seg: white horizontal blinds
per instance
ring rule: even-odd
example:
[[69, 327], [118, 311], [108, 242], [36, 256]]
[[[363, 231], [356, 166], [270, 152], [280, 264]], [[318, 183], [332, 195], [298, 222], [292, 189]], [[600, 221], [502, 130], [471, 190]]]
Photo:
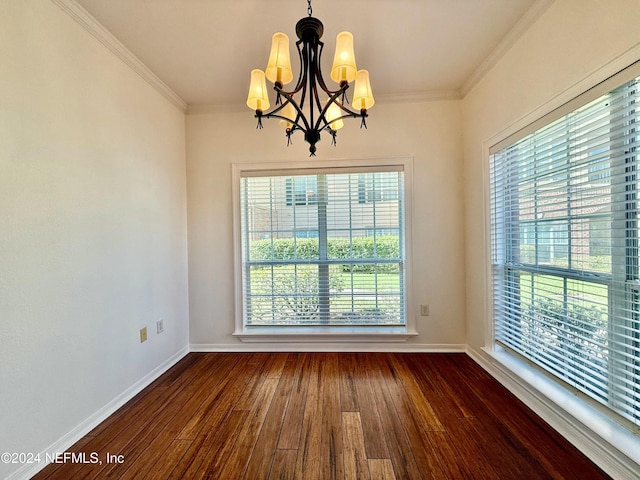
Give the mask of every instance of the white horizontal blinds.
[[638, 268], [637, 179], [636, 143], [640, 137], [635, 126], [640, 119], [638, 81], [633, 80], [494, 153], [491, 157], [492, 250], [496, 341], [523, 355], [563, 380], [640, 425], [640, 279]]
[[386, 166], [378, 170], [373, 168], [345, 173], [341, 170], [314, 170], [312, 175], [304, 175], [302, 171], [281, 171], [262, 177], [253, 172], [241, 180], [244, 311], [245, 325], [405, 325], [404, 278], [403, 186], [404, 176], [400, 165], [392, 169]]

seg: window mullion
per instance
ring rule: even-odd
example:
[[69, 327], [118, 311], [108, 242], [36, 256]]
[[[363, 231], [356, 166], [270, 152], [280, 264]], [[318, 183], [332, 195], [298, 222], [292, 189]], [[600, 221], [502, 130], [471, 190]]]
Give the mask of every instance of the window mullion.
[[575, 140], [571, 131], [571, 129], [573, 122], [569, 120], [567, 136], [569, 139], [568, 143], [567, 141], [566, 170], [567, 194], [566, 192], [567, 213], [566, 211], [567, 219], [567, 268], [571, 270], [573, 267], [572, 243], [573, 207], [572, 176], [573, 172], [572, 169], [573, 143]]
[[[614, 211], [612, 226], [612, 232], [624, 232], [624, 235], [613, 235], [612, 245], [615, 251], [625, 253], [612, 256], [613, 279], [612, 310], [609, 325], [609, 336], [610, 352], [608, 369], [609, 373], [609, 404], [615, 408], [623, 408], [626, 394], [619, 383], [619, 378], [625, 375], [625, 356], [616, 345], [619, 337], [624, 336], [630, 316], [637, 315], [637, 306], [633, 300], [636, 295], [634, 291], [635, 287], [629, 283], [638, 278], [637, 266], [636, 183], [636, 174], [635, 157], [629, 154], [625, 139], [628, 136], [624, 135], [615, 144], [611, 145], [611, 150], [621, 150], [625, 154], [613, 156], [614, 177], [624, 181], [614, 181], [613, 193]], [[624, 94], [619, 91], [610, 96]], [[611, 135], [615, 137], [617, 132], [612, 130]]]
[[[352, 200], [353, 196], [352, 188], [352, 178], [351, 175], [348, 182], [349, 200], [348, 216], [349, 232], [349, 257], [353, 259], [353, 212], [354, 204]], [[358, 196], [358, 203], [360, 204], [365, 202], [361, 200], [361, 196], [367, 195], [366, 193], [361, 195], [361, 191], [366, 191], [361, 186], [363, 175], [359, 173], [358, 178], [358, 186], [357, 190]], [[349, 272], [349, 280], [351, 292], [353, 292], [355, 288], [353, 265], [350, 265], [348, 270]], [[355, 299], [353, 293], [350, 297], [350, 302], [351, 310], [355, 312]]]
[[[406, 282], [405, 275], [405, 264], [403, 260], [405, 257], [405, 228], [404, 211], [405, 207], [404, 202], [404, 195], [399, 194], [404, 190], [404, 178], [400, 176], [397, 176], [397, 193], [396, 197], [398, 202], [399, 232], [398, 230], [399, 242], [399, 255], [400, 259], [399, 266], [399, 277], [401, 301], [403, 306], [405, 303], [405, 286]], [[405, 311], [402, 309], [402, 319], [404, 324], [405, 318]]]
[[[272, 170], [262, 177], [257, 168], [240, 171], [240, 222], [241, 240], [242, 291], [240, 308], [243, 326], [257, 333], [261, 327], [308, 326], [378, 326], [405, 327], [405, 285], [403, 276], [404, 246], [395, 242], [404, 242], [404, 221], [401, 194], [381, 196], [385, 181], [370, 182], [370, 202], [361, 203], [359, 178], [368, 178], [381, 171], [388, 177], [402, 183], [403, 165], [385, 165], [345, 173], [342, 168], [315, 169], [308, 174], [301, 168], [290, 174], [286, 167], [277, 172]], [[376, 247], [366, 238], [373, 221]]]
[[[246, 179], [242, 179], [242, 184], [241, 193], [245, 207], [242, 211], [242, 228], [245, 233], [242, 247], [244, 251], [244, 258], [250, 259], [250, 235], [249, 231], [250, 215], [249, 189], [249, 183]], [[244, 304], [245, 314], [248, 318], [252, 318], [251, 301], [249, 293], [245, 288], [245, 295], [249, 300]], [[244, 264], [243, 273], [244, 276], [247, 280], [245, 285], [250, 285], [251, 279], [251, 267], [246, 263]]]
[[[635, 128], [637, 114], [634, 106], [639, 77], [545, 125], [519, 140], [491, 152], [492, 249], [494, 266], [495, 341], [519, 353], [586, 394], [640, 426], [640, 282], [636, 142], [639, 138]], [[531, 242], [534, 247], [533, 259], [528, 255]]]
[[318, 224], [318, 252], [319, 256], [318, 273], [318, 286], [320, 323], [325, 324], [330, 323], [330, 286], [328, 258], [328, 224], [327, 215], [328, 193], [327, 177], [324, 173], [317, 176], [318, 196], [317, 206]]

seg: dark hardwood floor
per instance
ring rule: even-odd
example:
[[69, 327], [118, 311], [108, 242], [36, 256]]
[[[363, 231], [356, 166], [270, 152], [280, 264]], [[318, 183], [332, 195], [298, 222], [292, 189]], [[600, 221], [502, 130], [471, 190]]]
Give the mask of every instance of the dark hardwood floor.
[[51, 464], [33, 478], [40, 479], [142, 478], [175, 479], [389, 479], [599, 479], [607, 476], [464, 354], [310, 353], [197, 354], [190, 354], [72, 447], [69, 452], [84, 452], [87, 464], [72, 462]]

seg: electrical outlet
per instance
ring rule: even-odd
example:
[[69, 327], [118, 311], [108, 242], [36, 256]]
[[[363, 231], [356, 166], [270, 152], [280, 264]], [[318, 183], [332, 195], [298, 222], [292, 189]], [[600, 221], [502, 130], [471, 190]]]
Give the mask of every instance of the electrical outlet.
[[164, 330], [163, 319], [159, 319], [156, 323], [157, 327], [157, 334], [159, 334], [163, 332]]
[[420, 312], [421, 316], [429, 316], [429, 305], [427, 304], [425, 304], [420, 306]]
[[145, 328], [140, 329], [140, 343], [142, 343], [146, 341], [147, 339], [147, 327], [143, 327]]

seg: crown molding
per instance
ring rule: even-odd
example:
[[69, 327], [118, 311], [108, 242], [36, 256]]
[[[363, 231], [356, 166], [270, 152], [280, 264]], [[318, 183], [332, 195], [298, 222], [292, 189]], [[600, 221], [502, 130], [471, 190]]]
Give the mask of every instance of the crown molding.
[[431, 91], [417, 92], [401, 94], [380, 94], [375, 97], [377, 103], [415, 103], [448, 100], [458, 100], [462, 98], [461, 92], [458, 90], [433, 90]]
[[545, 13], [555, 0], [537, 0], [527, 11], [487, 57], [463, 84], [460, 90], [461, 96], [465, 97], [499, 61], [511, 48], [524, 33]]
[[[375, 96], [376, 103], [384, 104], [405, 103], [417, 103], [452, 100], [460, 100], [462, 97], [459, 90], [438, 90], [436, 91], [431, 91], [402, 94], [379, 94]], [[244, 103], [230, 104], [226, 103], [224, 104], [189, 104], [186, 109], [186, 115], [203, 115], [215, 113], [230, 113], [245, 112], [247, 109]]]
[[232, 113], [247, 112], [248, 109], [244, 103], [226, 103], [222, 104], [188, 104], [186, 111], [186, 115], [203, 115], [215, 113]]
[[183, 112], [187, 112], [187, 103], [179, 96], [128, 49], [87, 11], [74, 0], [50, 0], [55, 4], [100, 42], [168, 100]]
[[[229, 104], [189, 105], [129, 50], [112, 34], [87, 11], [74, 0], [50, 0], [79, 24], [175, 106], [188, 115], [194, 115], [224, 112], [229, 113], [243, 110], [242, 106]], [[537, 0], [517, 23], [464, 83], [459, 90], [440, 90], [402, 94], [381, 94], [376, 97], [376, 101], [380, 103], [406, 103], [427, 102], [447, 100], [459, 100], [468, 94], [495, 65], [524, 33], [556, 0]]]

